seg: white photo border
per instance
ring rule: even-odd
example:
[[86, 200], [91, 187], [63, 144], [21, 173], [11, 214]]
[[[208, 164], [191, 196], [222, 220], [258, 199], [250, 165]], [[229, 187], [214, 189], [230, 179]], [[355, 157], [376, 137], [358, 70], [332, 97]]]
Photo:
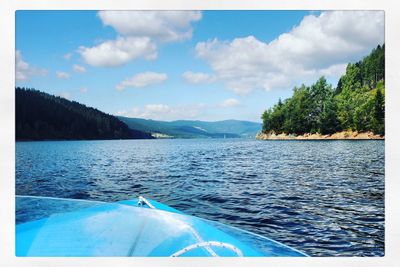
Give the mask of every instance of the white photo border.
[[[238, 0], [207, 1], [203, 0], [149, 0], [143, 1], [115, 0], [111, 1], [97, 0], [78, 1], [64, 0], [16, 0], [0, 2], [0, 71], [1, 77], [0, 95], [0, 196], [1, 210], [0, 223], [0, 263], [5, 266], [87, 266], [92, 264], [97, 267], [114, 265], [119, 267], [128, 266], [203, 266], [209, 264], [213, 266], [332, 266], [352, 266], [356, 267], [371, 266], [396, 266], [400, 260], [400, 179], [399, 173], [400, 153], [399, 139], [400, 135], [400, 52], [400, 4], [390, 0], [271, 0], [267, 1], [253, 0], [242, 1]], [[15, 89], [15, 10], [385, 10], [385, 43], [386, 67], [385, 90], [386, 120], [385, 151], [385, 257], [337, 257], [285, 258], [166, 258], [83, 257], [53, 257], [49, 258], [41, 257], [15, 257]]]

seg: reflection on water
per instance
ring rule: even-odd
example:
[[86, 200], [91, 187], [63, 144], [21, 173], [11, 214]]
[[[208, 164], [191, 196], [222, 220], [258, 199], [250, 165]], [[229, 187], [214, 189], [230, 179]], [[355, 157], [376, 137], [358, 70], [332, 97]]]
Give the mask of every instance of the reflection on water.
[[270, 237], [314, 256], [384, 256], [384, 141], [263, 141], [232, 139], [197, 140], [147, 140], [22, 142], [16, 143], [16, 188], [17, 194], [113, 201], [132, 198], [140, 194], [167, 204], [190, 214], [228, 224]]

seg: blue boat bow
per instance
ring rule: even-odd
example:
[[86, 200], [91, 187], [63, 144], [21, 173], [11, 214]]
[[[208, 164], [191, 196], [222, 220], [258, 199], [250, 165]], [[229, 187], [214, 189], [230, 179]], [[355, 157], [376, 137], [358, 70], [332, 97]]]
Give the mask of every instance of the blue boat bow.
[[16, 256], [140, 256], [190, 256], [194, 257], [215, 256], [233, 257], [240, 256], [307, 256], [306, 254], [271, 239], [216, 222], [203, 219], [185, 214], [171, 207], [153, 200], [148, 200], [142, 197], [135, 199], [111, 203], [94, 201], [39, 197], [25, 196], [16, 196], [16, 211]]

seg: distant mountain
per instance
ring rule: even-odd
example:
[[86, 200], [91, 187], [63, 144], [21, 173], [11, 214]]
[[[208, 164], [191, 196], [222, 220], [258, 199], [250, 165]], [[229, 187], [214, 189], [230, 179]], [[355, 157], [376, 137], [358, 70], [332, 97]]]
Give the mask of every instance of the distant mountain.
[[154, 138], [149, 134], [135, 129], [131, 129], [125, 124], [113, 116], [74, 101], [70, 101], [66, 99], [35, 90], [31, 89], [16, 88], [16, 140], [84, 140], [107, 139], [135, 139]]
[[119, 116], [118, 118], [129, 126], [129, 128], [142, 131], [149, 132], [159, 137], [176, 138], [254, 138], [257, 133], [261, 131], [262, 125], [263, 124], [254, 122], [234, 120], [228, 120], [212, 122], [188, 120], [183, 120], [171, 121], [171, 122], [137, 118], [130, 118]]

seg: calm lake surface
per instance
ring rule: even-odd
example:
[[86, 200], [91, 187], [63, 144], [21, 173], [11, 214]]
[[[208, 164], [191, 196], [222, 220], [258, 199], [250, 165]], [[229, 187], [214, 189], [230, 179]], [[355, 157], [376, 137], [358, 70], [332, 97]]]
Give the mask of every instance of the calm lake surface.
[[16, 142], [16, 194], [110, 201], [129, 199], [141, 195], [167, 204], [189, 214], [221, 222], [270, 237], [314, 256], [384, 256], [384, 141], [262, 141], [238, 139], [178, 139], [172, 140], [64, 141], [34, 142]]

